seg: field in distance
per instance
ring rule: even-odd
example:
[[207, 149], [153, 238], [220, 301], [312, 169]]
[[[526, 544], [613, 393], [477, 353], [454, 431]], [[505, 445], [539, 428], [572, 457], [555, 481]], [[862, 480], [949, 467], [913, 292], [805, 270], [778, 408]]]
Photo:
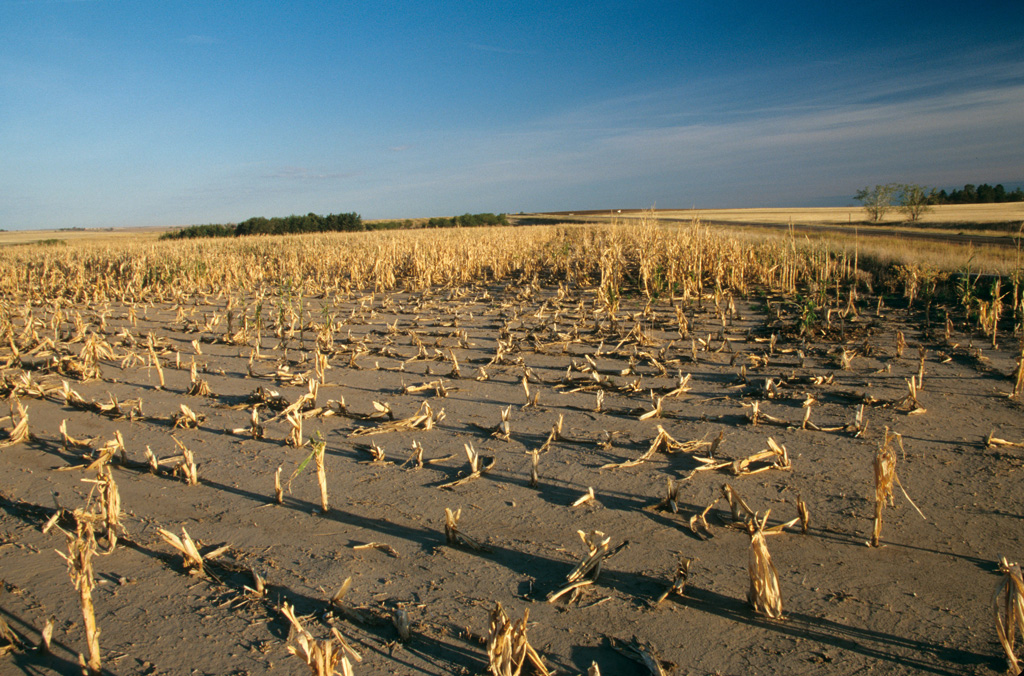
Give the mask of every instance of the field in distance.
[[[661, 219], [686, 220], [698, 217], [705, 221], [750, 224], [784, 224], [788, 223], [834, 225], [863, 222], [866, 217], [863, 208], [856, 206], [839, 207], [698, 209], [655, 209], [654, 213]], [[967, 223], [992, 224], [1024, 221], [1024, 202], [1009, 203], [942, 205], [933, 207], [922, 215], [917, 226], [937, 226]], [[581, 218], [585, 220], [606, 220], [610, 218], [635, 218], [649, 210], [635, 209], [613, 209], [535, 214], [541, 216]], [[906, 219], [900, 211], [893, 209], [883, 218], [882, 223], [888, 225], [906, 224]]]
[[163, 233], [169, 231], [170, 227], [158, 226], [148, 227], [101, 228], [52, 229], [40, 230], [20, 230], [0, 231], [0, 246], [26, 244], [51, 244], [56, 245], [82, 241], [86, 240], [95, 242], [107, 239], [114, 241], [124, 241], [128, 236], [137, 241], [156, 240]]

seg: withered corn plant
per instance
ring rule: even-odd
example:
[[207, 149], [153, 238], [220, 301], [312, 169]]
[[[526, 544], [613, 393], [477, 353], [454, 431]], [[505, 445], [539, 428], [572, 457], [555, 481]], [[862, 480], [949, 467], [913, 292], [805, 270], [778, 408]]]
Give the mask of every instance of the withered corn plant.
[[870, 544], [874, 547], [879, 547], [883, 511], [886, 501], [890, 506], [894, 506], [893, 491], [894, 487], [898, 485], [906, 499], [922, 518], [926, 518], [904, 489], [896, 472], [896, 464], [897, 460], [895, 449], [897, 445], [902, 449], [902, 437], [897, 433], [892, 433], [886, 428], [883, 442], [877, 451], [874, 461], [875, 497], [874, 523]]
[[332, 636], [325, 640], [318, 640], [304, 628], [296, 616], [293, 607], [285, 601], [281, 608], [281, 612], [288, 620], [291, 626], [290, 639], [294, 639], [297, 645], [287, 644], [288, 652], [301, 658], [309, 668], [312, 676], [332, 676], [338, 674], [349, 676], [353, 675], [352, 661], [360, 662], [362, 658], [348, 643], [338, 629], [332, 627]]
[[764, 530], [768, 516], [767, 512], [763, 518], [752, 517], [748, 524], [748, 532], [751, 538], [748, 561], [748, 574], [750, 583], [748, 593], [748, 599], [755, 612], [776, 619], [782, 617], [782, 603], [778, 575], [766, 545]]
[[1019, 632], [1024, 640], [1024, 580], [1019, 563], [1008, 563], [1004, 556], [999, 562], [999, 569], [1003, 576], [994, 596], [993, 603], [997, 635], [1007, 658], [1009, 674], [1020, 674], [1022, 660], [1017, 657], [1015, 650], [1016, 636]]
[[499, 602], [492, 611], [486, 645], [490, 675], [495, 676], [519, 676], [528, 663], [532, 668], [532, 673], [542, 676], [548, 676], [550, 672], [537, 652], [530, 644], [527, 635], [529, 611], [525, 611], [522, 619], [518, 622], [510, 619]]
[[99, 640], [100, 630], [96, 622], [92, 594], [95, 584], [92, 559], [96, 551], [96, 544], [91, 516], [78, 515], [76, 519], [76, 532], [72, 535], [68, 533], [68, 554], [59, 553], [68, 565], [68, 572], [73, 585], [78, 593], [83, 619], [88, 651], [88, 659], [81, 658], [90, 676], [101, 674], [101, 658]]
[[11, 413], [10, 417], [13, 422], [14, 418], [14, 409], [16, 408], [18, 412], [18, 422], [14, 423], [11, 431], [7, 434], [7, 438], [0, 442], [0, 448], [8, 447], [20, 443], [29, 439], [29, 421], [27, 408], [23, 406], [17, 397], [13, 397], [11, 403]]
[[315, 464], [320, 492], [322, 511], [325, 515], [330, 509], [329, 504], [325, 464], [326, 442], [321, 439], [312, 442], [313, 456]]

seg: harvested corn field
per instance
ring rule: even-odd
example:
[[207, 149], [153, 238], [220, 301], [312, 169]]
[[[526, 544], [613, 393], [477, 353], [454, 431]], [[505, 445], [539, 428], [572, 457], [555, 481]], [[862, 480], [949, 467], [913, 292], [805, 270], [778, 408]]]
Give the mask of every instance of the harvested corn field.
[[667, 230], [650, 218], [627, 226], [563, 226], [258, 238], [252, 240], [6, 248], [0, 256], [0, 360], [6, 417], [0, 420], [0, 578], [0, 672], [121, 674], [513, 674], [1004, 673], [1020, 653], [1024, 437], [1020, 276], [956, 278], [927, 267], [882, 271], [842, 249], [783, 238], [759, 243], [724, 237], [698, 224]]

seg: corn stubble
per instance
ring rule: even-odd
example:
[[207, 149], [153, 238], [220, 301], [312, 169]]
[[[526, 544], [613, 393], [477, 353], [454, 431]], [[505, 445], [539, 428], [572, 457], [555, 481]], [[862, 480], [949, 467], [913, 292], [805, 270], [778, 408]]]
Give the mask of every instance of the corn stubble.
[[499, 601], [491, 614], [486, 645], [490, 673], [494, 676], [520, 676], [525, 665], [529, 664], [533, 673], [539, 676], [549, 676], [550, 672], [537, 652], [529, 642], [527, 636], [529, 609], [525, 610], [522, 620], [516, 621], [510, 620]]
[[333, 676], [337, 674], [344, 676], [350, 676], [354, 674], [352, 662], [361, 662], [362, 658], [348, 643], [338, 629], [333, 627], [331, 638], [324, 640], [317, 639], [304, 628], [294, 612], [294, 607], [285, 602], [281, 607], [281, 612], [289, 622], [291, 627], [289, 643], [287, 647], [288, 652], [302, 659], [313, 676]]

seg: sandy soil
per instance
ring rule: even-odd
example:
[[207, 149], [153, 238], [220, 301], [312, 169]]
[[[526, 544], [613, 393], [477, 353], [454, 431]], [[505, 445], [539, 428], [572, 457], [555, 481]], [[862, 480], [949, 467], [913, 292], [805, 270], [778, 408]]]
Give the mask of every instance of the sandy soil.
[[[203, 327], [225, 304], [148, 308], [133, 324], [124, 308], [114, 307], [105, 333], [117, 356], [103, 361], [102, 380], [68, 383], [88, 402], [118, 399], [126, 417], [68, 406], [58, 390], [38, 400], [23, 391], [33, 439], [0, 450], [3, 478], [0, 494], [0, 614], [26, 645], [0, 658], [0, 673], [77, 674], [77, 654], [85, 651], [82, 616], [62, 558], [65, 535], [41, 528], [56, 512], [85, 505], [95, 450], [121, 432], [127, 453], [112, 460], [128, 530], [112, 553], [97, 555], [95, 601], [105, 671], [114, 674], [222, 674], [309, 673], [286, 649], [290, 628], [277, 608], [293, 603], [308, 630], [324, 639], [335, 626], [363, 656], [355, 674], [484, 674], [488, 617], [498, 601], [515, 620], [529, 610], [529, 640], [549, 666], [564, 674], [582, 674], [596, 661], [604, 675], [648, 673], [640, 663], [612, 647], [612, 639], [636, 639], [681, 674], [997, 674], [1006, 669], [990, 613], [999, 557], [1024, 558], [1024, 447], [986, 447], [986, 434], [1024, 443], [1021, 404], [1008, 399], [1015, 341], [996, 351], [958, 325], [948, 343], [937, 321], [926, 335], [921, 309], [876, 309], [876, 299], [862, 299], [859, 316], [820, 325], [811, 340], [799, 337], [793, 307], [773, 296], [740, 301], [725, 327], [711, 300], [686, 308], [691, 334], [681, 339], [672, 307], [623, 304], [616, 323], [590, 312], [592, 299], [525, 288], [306, 300], [310, 317], [325, 303], [340, 325], [314, 411], [303, 422], [303, 437], [325, 439], [330, 510], [323, 514], [312, 464], [295, 478], [281, 505], [273, 503], [275, 470], [287, 481], [310, 450], [284, 444], [290, 425], [263, 405], [264, 439], [231, 430], [250, 426], [251, 396], [260, 386], [294, 402], [309, 389], [315, 336], [297, 331], [285, 344], [268, 334], [250, 372], [249, 347], [225, 343], [226, 325]], [[756, 615], [747, 602], [749, 537], [734, 521], [724, 500], [707, 512], [710, 534], [692, 532], [689, 520], [718, 498], [726, 482], [773, 525], [795, 518], [798, 495], [809, 505], [810, 529], [802, 535], [798, 525], [766, 539], [780, 580], [784, 619]], [[786, 447], [792, 466], [736, 476], [727, 469], [699, 472], [707, 444], [689, 452], [657, 453], [636, 467], [601, 468], [642, 457], [660, 427], [679, 442], [722, 439], [715, 457], [736, 460], [767, 448], [769, 436]], [[874, 507], [873, 460], [887, 426], [903, 435], [896, 472], [927, 521], [899, 494], [885, 513], [881, 548], [867, 547]], [[603, 531], [619, 550], [577, 597], [545, 601], [587, 553], [576, 531]], [[229, 544], [202, 576], [190, 574], [156, 530], [183, 528], [207, 551]], [[373, 418], [375, 401], [388, 404], [396, 419], [407, 419], [428, 403], [438, 420], [433, 429], [386, 432], [387, 418]], [[195, 453], [200, 483], [188, 486], [169, 463], [149, 472], [144, 451], [166, 458], [180, 454], [175, 438]], [[444, 508], [461, 509], [460, 531], [486, 545], [486, 551], [445, 543]], [[926, 349], [919, 415], [898, 406], [919, 366], [918, 344]], [[466, 444], [495, 463], [484, 475], [451, 489], [442, 486], [467, 474]], [[683, 556], [694, 558], [684, 593], [657, 603]], [[164, 340], [165, 389], [146, 362], [148, 332]], [[530, 487], [530, 451], [541, 448], [561, 416], [562, 433], [539, 458], [539, 486]], [[196, 429], [174, 428], [172, 418], [184, 403], [205, 419]], [[214, 395], [187, 396], [192, 361]], [[48, 617], [55, 618], [52, 655], [34, 649]], [[658, 507], [669, 480], [682, 481], [675, 511]], [[403, 609], [411, 619], [412, 637], [402, 641], [390, 619]], [[750, 403], [790, 425], [750, 424]], [[804, 400], [814, 397], [811, 421], [834, 431], [801, 430]], [[94, 439], [86, 450], [62, 443], [61, 420], [72, 437]], [[425, 466], [404, 465], [415, 441], [422, 445]], [[329, 601], [348, 576], [353, 583], [338, 608]], [[864, 403], [868, 430], [858, 436], [851, 426]], [[62, 376], [35, 371], [35, 382], [59, 387]], [[858, 352], [847, 371], [838, 367], [842, 348]], [[510, 406], [509, 440], [501, 439], [501, 410]], [[689, 390], [670, 396], [681, 374], [690, 374]], [[904, 330], [909, 348], [896, 357], [896, 330]], [[250, 569], [267, 578], [266, 592], [258, 596]], [[664, 397], [660, 417], [639, 419], [655, 407], [651, 397]], [[18, 390], [13, 366], [5, 372], [5, 391]], [[537, 402], [525, 408], [524, 373]], [[383, 449], [386, 461], [372, 461], [371, 442]], [[595, 499], [571, 508], [592, 487]], [[70, 529], [73, 519], [63, 513], [56, 525]], [[407, 387], [442, 381], [417, 393]]]

